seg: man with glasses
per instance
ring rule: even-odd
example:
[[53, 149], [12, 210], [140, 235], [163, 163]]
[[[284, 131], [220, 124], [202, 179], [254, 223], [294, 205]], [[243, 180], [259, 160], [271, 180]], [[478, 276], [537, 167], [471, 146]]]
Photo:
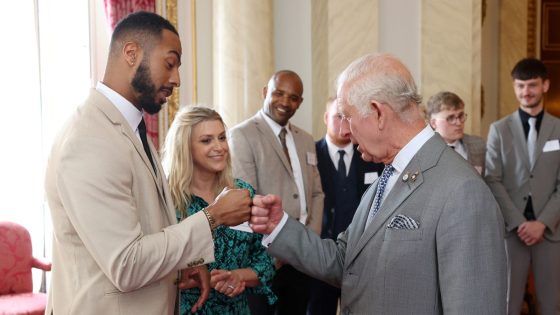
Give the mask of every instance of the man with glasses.
[[485, 172], [485, 163], [486, 145], [483, 139], [477, 136], [469, 135], [464, 133], [464, 124], [467, 118], [467, 115], [464, 110], [464, 103], [459, 96], [454, 93], [447, 91], [443, 91], [431, 96], [427, 103], [427, 118], [431, 126], [446, 142], [453, 149], [464, 158], [483, 176]]

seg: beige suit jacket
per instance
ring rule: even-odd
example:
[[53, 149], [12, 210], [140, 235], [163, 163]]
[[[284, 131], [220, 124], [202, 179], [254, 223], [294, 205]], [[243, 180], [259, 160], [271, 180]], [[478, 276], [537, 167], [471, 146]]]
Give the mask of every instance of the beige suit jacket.
[[[256, 190], [257, 194], [278, 194], [282, 199], [284, 209], [292, 218], [298, 218], [300, 214], [300, 201], [297, 187], [292, 169], [276, 136], [265, 120], [260, 110], [255, 116], [236, 126], [230, 130], [229, 146], [232, 157], [234, 176], [250, 183]], [[308, 216], [306, 224], [315, 232], [320, 235], [322, 222], [324, 195], [322, 190], [320, 176], [318, 171], [315, 144], [311, 135], [290, 123], [290, 130], [293, 136], [303, 176], [303, 181], [306, 198]]]
[[[45, 188], [52, 217], [54, 235], [52, 280], [46, 314], [69, 314], [172, 314], [177, 290], [174, 284], [178, 270], [213, 261], [213, 242], [211, 232], [204, 214], [195, 215], [177, 224], [174, 210], [159, 160], [156, 153], [157, 175], [153, 169], [140, 141], [122, 115], [110, 101], [97, 91], [92, 90], [87, 100], [77, 110], [55, 140], [47, 167]], [[152, 145], [151, 152], [158, 152]]]

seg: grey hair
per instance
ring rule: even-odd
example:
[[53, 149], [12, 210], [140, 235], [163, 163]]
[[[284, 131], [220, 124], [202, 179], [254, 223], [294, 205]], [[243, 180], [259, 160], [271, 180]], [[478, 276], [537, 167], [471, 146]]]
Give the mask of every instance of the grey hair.
[[390, 106], [403, 120], [408, 121], [416, 118], [416, 116], [410, 118], [407, 112], [413, 106], [417, 107], [422, 103], [422, 98], [410, 73], [406, 68], [398, 59], [391, 55], [387, 54], [369, 54], [358, 59], [353, 62], [341, 73], [337, 79], [337, 91], [344, 85], [348, 85], [347, 100], [351, 105], [356, 107], [359, 113], [363, 116], [367, 116], [372, 113], [369, 103], [373, 100]]

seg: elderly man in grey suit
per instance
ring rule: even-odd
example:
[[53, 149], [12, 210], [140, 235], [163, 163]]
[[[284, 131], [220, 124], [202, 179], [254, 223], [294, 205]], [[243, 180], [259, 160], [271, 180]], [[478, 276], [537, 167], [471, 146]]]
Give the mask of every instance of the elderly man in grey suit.
[[543, 96], [548, 91], [549, 83], [546, 66], [538, 59], [523, 59], [512, 69], [513, 87], [519, 103], [518, 111], [492, 124], [489, 131], [486, 163], [487, 167], [486, 180], [500, 205], [505, 221], [507, 249], [509, 260], [510, 280], [508, 314], [520, 314], [527, 277], [530, 265], [534, 276], [537, 300], [543, 315], [560, 313], [560, 137], [560, 120], [545, 112], [543, 105]]
[[255, 232], [268, 234], [263, 242], [270, 252], [288, 261], [304, 272], [341, 288], [341, 314], [504, 314], [506, 307], [506, 259], [502, 218], [495, 200], [482, 179], [466, 161], [450, 149], [442, 139], [425, 122], [419, 106], [421, 100], [411, 75], [399, 60], [389, 55], [367, 55], [353, 62], [339, 77], [337, 84], [338, 107], [344, 118], [342, 129], [350, 129], [353, 140], [358, 143], [364, 159], [386, 164], [381, 177], [367, 190], [348, 229], [339, 235], [337, 240], [321, 239], [283, 213], [281, 199], [274, 195], [258, 196], [253, 199], [251, 224]]
[[[254, 116], [231, 129], [229, 142], [232, 159], [234, 176], [245, 180], [255, 187], [258, 194], [275, 194], [283, 197], [285, 210], [291, 217], [310, 228], [315, 234], [320, 235], [322, 223], [323, 207], [323, 193], [317, 163], [315, 144], [311, 135], [289, 122], [302, 103], [303, 85], [299, 76], [293, 71], [283, 70], [275, 73], [263, 89], [263, 108]], [[276, 260], [277, 272], [273, 280], [273, 290], [279, 297], [276, 308], [278, 314], [305, 314], [307, 306], [309, 279], [289, 265], [284, 265], [281, 260]], [[251, 297], [250, 302], [252, 310], [260, 314], [274, 311], [270, 310], [255, 309], [256, 305]]]
[[429, 98], [427, 105], [427, 118], [431, 126], [445, 141], [448, 145], [464, 158], [483, 176], [485, 172], [485, 165], [486, 145], [483, 139], [477, 136], [464, 134], [464, 124], [467, 118], [464, 108], [464, 103], [460, 97], [454, 93], [446, 91], [442, 91]]

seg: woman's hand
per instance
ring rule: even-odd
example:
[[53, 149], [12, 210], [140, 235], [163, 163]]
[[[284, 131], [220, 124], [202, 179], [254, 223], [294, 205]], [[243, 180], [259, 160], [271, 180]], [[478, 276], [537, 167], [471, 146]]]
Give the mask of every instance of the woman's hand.
[[194, 313], [201, 308], [208, 298], [210, 290], [210, 286], [211, 276], [209, 273], [206, 265], [203, 265], [195, 267], [181, 270], [181, 278], [179, 279], [178, 286], [181, 289], [187, 289], [191, 288], [196, 287], [200, 288], [201, 295], [195, 304], [191, 307], [191, 313]]
[[211, 277], [210, 280], [210, 286], [219, 292], [229, 297], [234, 297], [244, 292], [245, 288], [245, 282], [242, 278], [240, 273], [235, 270], [229, 270], [215, 269], [210, 272]]

